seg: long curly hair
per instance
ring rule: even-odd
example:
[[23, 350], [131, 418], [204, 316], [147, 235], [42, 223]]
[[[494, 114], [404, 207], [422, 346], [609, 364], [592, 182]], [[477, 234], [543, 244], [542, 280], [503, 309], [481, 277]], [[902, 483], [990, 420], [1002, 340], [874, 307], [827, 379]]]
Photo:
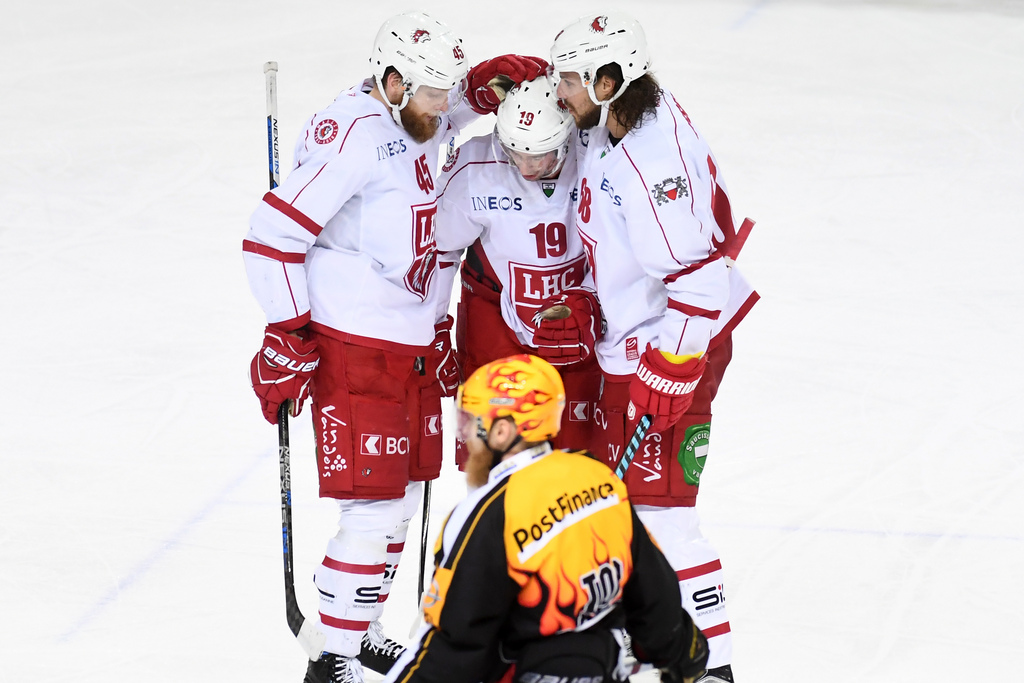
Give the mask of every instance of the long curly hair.
[[[639, 78], [632, 81], [621, 96], [610, 104], [610, 114], [615, 116], [618, 121], [629, 130], [633, 130], [641, 126], [647, 117], [653, 117], [661, 97], [661, 88], [654, 75], [649, 72]], [[624, 80], [621, 69], [618, 64], [612, 63], [600, 67], [596, 73], [597, 80], [602, 76], [610, 78], [614, 83], [613, 92], [618, 90]]]

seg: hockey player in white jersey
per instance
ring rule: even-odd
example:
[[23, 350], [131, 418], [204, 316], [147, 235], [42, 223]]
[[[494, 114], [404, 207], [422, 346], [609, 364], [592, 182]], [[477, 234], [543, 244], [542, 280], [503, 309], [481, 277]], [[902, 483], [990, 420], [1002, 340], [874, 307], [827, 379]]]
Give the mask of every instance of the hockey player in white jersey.
[[662, 89], [651, 73], [644, 31], [635, 20], [620, 14], [593, 14], [566, 26], [555, 38], [550, 55], [558, 92], [580, 128], [577, 146], [579, 158], [576, 224], [589, 260], [607, 327], [595, 350], [604, 381], [596, 415], [592, 451], [614, 465], [643, 414], [654, 420], [625, 477], [630, 496], [643, 520], [678, 573], [683, 603], [710, 642], [707, 681], [732, 681], [730, 626], [725, 612], [724, 583], [718, 552], [702, 536], [694, 507], [709, 442], [712, 402], [732, 353], [731, 333], [758, 297], [732, 264], [751, 222], [736, 232], [725, 184], [711, 150], [671, 92]]
[[[309, 120], [296, 145], [293, 170], [279, 187], [266, 194], [252, 216], [242, 250], [250, 285], [268, 320], [263, 346], [253, 359], [249, 374], [267, 420], [276, 424], [280, 405], [290, 400], [294, 416], [311, 394], [321, 497], [336, 498], [340, 510], [339, 531], [329, 542], [314, 580], [320, 596], [319, 626], [327, 638], [324, 655], [307, 665], [305, 683], [362, 683], [362, 662], [385, 672], [402, 647], [384, 636], [378, 624], [424, 482], [437, 477], [442, 463], [440, 396], [453, 395], [460, 379], [450, 343], [451, 318], [436, 306], [435, 173], [440, 145], [459, 129], [449, 115], [462, 98], [468, 68], [461, 42], [447, 26], [423, 13], [409, 12], [387, 20], [376, 35], [369, 60], [373, 76], [345, 92]], [[465, 107], [458, 113], [467, 121], [478, 115]]]
[[[460, 270], [462, 287], [457, 319], [456, 345], [460, 364], [465, 376], [494, 359], [522, 353], [533, 353], [558, 366], [566, 387], [567, 408], [563, 415], [559, 440], [567, 444], [589, 442], [593, 407], [601, 378], [593, 356], [593, 345], [600, 336], [601, 318], [582, 244], [574, 226], [576, 157], [569, 149], [573, 117], [558, 102], [547, 78], [541, 77], [512, 89], [499, 107], [494, 132], [468, 140], [450, 155], [438, 180], [438, 216], [437, 241], [443, 263], [456, 262], [463, 249], [468, 249]], [[464, 451], [460, 446], [458, 455], [461, 466]]]

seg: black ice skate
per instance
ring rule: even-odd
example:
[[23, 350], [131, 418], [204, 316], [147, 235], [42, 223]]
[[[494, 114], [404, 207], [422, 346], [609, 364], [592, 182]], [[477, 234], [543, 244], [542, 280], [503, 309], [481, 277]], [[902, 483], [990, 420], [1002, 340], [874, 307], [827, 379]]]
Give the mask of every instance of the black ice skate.
[[358, 659], [338, 655], [330, 653], [323, 653], [318, 661], [309, 661], [303, 683], [364, 683], [363, 669]]
[[733, 683], [733, 677], [731, 665], [726, 665], [707, 670], [702, 677], [698, 679], [697, 683]]
[[361, 641], [361, 651], [358, 658], [362, 665], [378, 673], [386, 674], [397, 660], [405, 651], [405, 647], [385, 635], [379, 621], [373, 621]]

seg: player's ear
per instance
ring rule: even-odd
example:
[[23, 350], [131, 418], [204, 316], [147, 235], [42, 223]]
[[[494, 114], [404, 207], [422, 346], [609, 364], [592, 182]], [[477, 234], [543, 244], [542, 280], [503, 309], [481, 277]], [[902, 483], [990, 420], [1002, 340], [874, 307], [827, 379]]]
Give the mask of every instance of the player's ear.
[[490, 445], [496, 448], [501, 449], [508, 448], [511, 443], [515, 438], [517, 433], [517, 429], [514, 420], [510, 417], [503, 417], [496, 420], [492, 423]]
[[385, 91], [384, 95], [393, 103], [397, 103], [401, 102], [403, 93], [403, 79], [402, 75], [392, 68], [388, 68], [384, 83]]
[[616, 91], [618, 86], [614, 78], [606, 74], [600, 74], [597, 79], [594, 85], [594, 92], [600, 102], [610, 97]]

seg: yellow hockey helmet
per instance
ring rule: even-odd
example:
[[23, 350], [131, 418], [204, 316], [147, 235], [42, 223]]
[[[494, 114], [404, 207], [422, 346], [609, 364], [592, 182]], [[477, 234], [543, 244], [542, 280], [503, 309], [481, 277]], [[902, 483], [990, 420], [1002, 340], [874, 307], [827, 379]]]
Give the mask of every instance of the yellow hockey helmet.
[[550, 363], [536, 356], [522, 354], [496, 360], [477, 369], [459, 389], [456, 401], [460, 419], [459, 436], [464, 439], [464, 428], [473, 422], [482, 433], [484, 440], [494, 421], [503, 417], [511, 417], [522, 439], [529, 442], [541, 442], [557, 436], [565, 403], [564, 385], [558, 372]]

